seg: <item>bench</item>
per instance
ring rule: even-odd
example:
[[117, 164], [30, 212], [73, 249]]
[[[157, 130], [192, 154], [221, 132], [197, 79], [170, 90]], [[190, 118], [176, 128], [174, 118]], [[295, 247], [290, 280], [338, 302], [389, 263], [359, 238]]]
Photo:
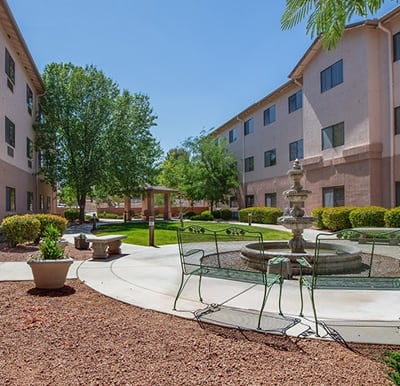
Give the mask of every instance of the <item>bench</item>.
[[[263, 247], [263, 238], [261, 233], [234, 226], [219, 230], [212, 230], [196, 225], [191, 225], [177, 230], [177, 234], [181, 267], [181, 282], [174, 303], [173, 309], [176, 310], [177, 301], [190, 277], [194, 275], [199, 277], [198, 290], [200, 301], [203, 302], [201, 291], [202, 277], [230, 280], [261, 285], [264, 287], [257, 328], [260, 329], [261, 319], [271, 288], [275, 284], [279, 285], [279, 312], [282, 316], [281, 306], [282, 284], [283, 286], [282, 266], [287, 262], [287, 258], [279, 257], [267, 261], [264, 257], [263, 248], [260, 249], [257, 267], [252, 267], [242, 257], [240, 251], [242, 247], [250, 243], [258, 243]], [[270, 273], [268, 268], [273, 265], [277, 268], [274, 273]]]
[[127, 235], [105, 235], [107, 236], [91, 237], [87, 237], [87, 241], [92, 243], [91, 247], [93, 251], [92, 255], [93, 259], [102, 259], [106, 258], [111, 255], [116, 255], [121, 254], [121, 240], [127, 237]]
[[[377, 275], [374, 271], [374, 266], [375, 248], [378, 243], [381, 244], [381, 240], [389, 240], [400, 237], [400, 230], [390, 231], [385, 232], [385, 228], [380, 228], [381, 232], [370, 233], [370, 228], [363, 231], [359, 228], [353, 228], [339, 231], [334, 233], [321, 233], [317, 235], [316, 240], [314, 257], [311, 262], [304, 257], [296, 259], [300, 265], [300, 274], [299, 278], [301, 305], [300, 312], [300, 316], [303, 316], [303, 287], [307, 288], [309, 292], [313, 311], [316, 329], [316, 336], [319, 336], [318, 329], [318, 319], [315, 298], [315, 291], [327, 289], [334, 290], [371, 290], [369, 291], [384, 290], [391, 291], [396, 290], [400, 290], [400, 271], [393, 272], [393, 276]], [[321, 274], [318, 272], [323, 270], [319, 260], [325, 243], [342, 243], [347, 241], [341, 240], [345, 237], [354, 240], [364, 239], [366, 236], [368, 232], [368, 241], [370, 244], [370, 251], [361, 253], [367, 257], [365, 269], [359, 272], [340, 274]], [[306, 271], [311, 273], [306, 275]]]

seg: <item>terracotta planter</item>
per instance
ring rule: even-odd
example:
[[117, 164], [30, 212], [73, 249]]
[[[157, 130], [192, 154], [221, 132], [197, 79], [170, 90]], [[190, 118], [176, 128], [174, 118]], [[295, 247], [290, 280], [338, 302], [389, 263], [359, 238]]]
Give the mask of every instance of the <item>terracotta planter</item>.
[[31, 267], [35, 284], [37, 288], [44, 289], [56, 289], [61, 288], [64, 286], [70, 265], [73, 263], [73, 259], [68, 257], [68, 258], [56, 260], [37, 260], [31, 259], [27, 261], [28, 265]]

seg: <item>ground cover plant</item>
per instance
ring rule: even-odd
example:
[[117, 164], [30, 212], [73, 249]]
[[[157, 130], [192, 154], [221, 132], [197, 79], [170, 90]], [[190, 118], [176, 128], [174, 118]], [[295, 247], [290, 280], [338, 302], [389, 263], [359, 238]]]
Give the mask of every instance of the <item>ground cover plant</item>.
[[[105, 224], [98, 227], [96, 231], [97, 236], [103, 235], [122, 234], [126, 234], [128, 237], [123, 241], [127, 243], [148, 246], [149, 240], [149, 227], [147, 222], [128, 222], [126, 223]], [[176, 244], [177, 240], [176, 232], [177, 228], [181, 226], [181, 223], [176, 221], [157, 221], [155, 224], [155, 241], [156, 245]], [[262, 232], [264, 240], [289, 240], [291, 235], [287, 232], [269, 229], [261, 227], [251, 226], [240, 224], [241, 228]], [[199, 222], [191, 221], [183, 223], [187, 226], [195, 224], [213, 230], [219, 230], [227, 227], [231, 224], [218, 222]]]

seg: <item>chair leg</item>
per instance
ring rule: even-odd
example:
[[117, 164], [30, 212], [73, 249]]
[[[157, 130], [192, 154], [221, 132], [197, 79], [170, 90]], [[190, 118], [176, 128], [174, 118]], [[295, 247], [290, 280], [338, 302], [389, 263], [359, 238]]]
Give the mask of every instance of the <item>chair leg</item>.
[[185, 276], [183, 272], [182, 271], [181, 278], [181, 283], [176, 296], [173, 307], [173, 310], [176, 310], [176, 305], [177, 301], [183, 290], [186, 284], [190, 277], [190, 274], [186, 280], [185, 282], [184, 280], [184, 276]]
[[310, 293], [311, 300], [314, 316], [315, 326], [316, 334], [314, 334], [318, 337], [319, 337], [318, 324], [318, 320], [316, 310], [315, 299], [314, 294], [314, 290], [312, 289], [311, 288]]
[[303, 311], [304, 304], [303, 295], [303, 285], [301, 277], [299, 280], [300, 295], [301, 305], [299, 316], [302, 317], [304, 316]]
[[272, 286], [267, 287], [269, 286], [266, 283], [264, 286], [264, 293], [263, 300], [260, 311], [258, 321], [257, 329], [261, 330], [261, 324], [262, 314], [264, 309], [267, 302], [268, 297], [271, 290]]
[[198, 291], [200, 302], [203, 302], [203, 299], [201, 293], [201, 286], [202, 276], [200, 273], [199, 278], [199, 282]]

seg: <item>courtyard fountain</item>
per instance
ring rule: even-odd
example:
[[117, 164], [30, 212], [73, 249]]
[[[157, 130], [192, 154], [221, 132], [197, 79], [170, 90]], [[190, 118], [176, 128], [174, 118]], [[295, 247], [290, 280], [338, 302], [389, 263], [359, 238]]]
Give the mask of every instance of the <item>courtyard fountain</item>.
[[[262, 246], [257, 243], [249, 244], [241, 249], [242, 258], [250, 265], [256, 268], [262, 267], [263, 263], [259, 261], [260, 257], [260, 249], [264, 249], [264, 258], [268, 259], [278, 256], [282, 256], [287, 257], [290, 261], [290, 265], [286, 272], [286, 276], [290, 276], [298, 273], [299, 269], [296, 259], [300, 257], [305, 257], [312, 262], [315, 251], [315, 243], [304, 240], [303, 235], [305, 229], [311, 228], [313, 223], [316, 219], [311, 216], [305, 216], [304, 203], [308, 197], [313, 192], [303, 189], [301, 181], [304, 175], [304, 171], [297, 158], [293, 164], [292, 168], [287, 173], [288, 177], [292, 180], [292, 186], [287, 190], [283, 192], [284, 197], [290, 202], [290, 208], [287, 215], [282, 216], [278, 219], [278, 223], [291, 230], [292, 236], [289, 242], [285, 241], [264, 241]], [[327, 242], [321, 243], [319, 251], [319, 267], [320, 273], [327, 274], [346, 273], [359, 269], [362, 265], [361, 254], [361, 250], [355, 246], [339, 242]]]

